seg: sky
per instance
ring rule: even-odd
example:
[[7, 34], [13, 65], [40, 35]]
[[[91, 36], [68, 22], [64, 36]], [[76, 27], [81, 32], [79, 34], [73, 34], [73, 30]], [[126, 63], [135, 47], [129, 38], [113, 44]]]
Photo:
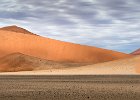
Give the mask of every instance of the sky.
[[94, 46], [102, 48], [124, 52], [129, 53], [139, 48], [140, 48], [140, 0], [0, 0], [0, 27], [6, 26], [15, 25], [28, 29], [28, 30], [45, 37], [47, 37], [63, 41], [71, 42], [85, 45]]

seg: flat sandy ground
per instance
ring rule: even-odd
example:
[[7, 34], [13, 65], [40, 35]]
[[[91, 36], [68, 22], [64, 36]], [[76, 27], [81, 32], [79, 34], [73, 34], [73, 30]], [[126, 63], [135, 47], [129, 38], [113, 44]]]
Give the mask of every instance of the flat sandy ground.
[[113, 76], [91, 76], [87, 75], [87, 76], [82, 75], [70, 76], [57, 76], [53, 75], [47, 76], [48, 75], [41, 76], [25, 75], [19, 76], [21, 75], [15, 76], [7, 76], [9, 75], [2, 76], [1, 74], [0, 79], [0, 100], [140, 100], [140, 76]]

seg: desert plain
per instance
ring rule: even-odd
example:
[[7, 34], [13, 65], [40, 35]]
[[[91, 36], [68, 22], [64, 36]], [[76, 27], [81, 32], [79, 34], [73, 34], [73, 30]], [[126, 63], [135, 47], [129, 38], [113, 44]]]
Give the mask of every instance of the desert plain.
[[57, 75], [30, 75], [19, 75], [13, 76], [9, 75], [11, 76], [0, 76], [0, 99], [3, 100], [139, 100], [140, 98], [140, 76], [134, 75], [135, 76], [127, 75], [128, 76], [114, 75], [116, 76], [108, 75], [104, 76], [104, 75]]

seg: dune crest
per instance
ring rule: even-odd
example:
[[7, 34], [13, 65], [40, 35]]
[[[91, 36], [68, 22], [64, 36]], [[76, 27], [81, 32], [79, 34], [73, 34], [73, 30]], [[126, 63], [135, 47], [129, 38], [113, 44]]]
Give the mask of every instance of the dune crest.
[[10, 31], [20, 33], [28, 34], [33, 35], [37, 35], [23, 28], [19, 27], [15, 25], [12, 26], [9, 26], [0, 28], [0, 30]]

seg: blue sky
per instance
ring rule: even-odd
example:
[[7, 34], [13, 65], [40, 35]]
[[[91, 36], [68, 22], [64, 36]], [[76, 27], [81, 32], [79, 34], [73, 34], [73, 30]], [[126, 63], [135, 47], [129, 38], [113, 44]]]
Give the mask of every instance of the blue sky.
[[128, 53], [133, 51], [136, 49], [140, 48], [140, 0], [0, 0], [0, 25], [1, 27], [9, 25], [17, 25], [27, 29], [33, 32], [41, 35], [47, 37], [59, 40], [71, 42], [81, 44], [99, 47], [114, 50]]

